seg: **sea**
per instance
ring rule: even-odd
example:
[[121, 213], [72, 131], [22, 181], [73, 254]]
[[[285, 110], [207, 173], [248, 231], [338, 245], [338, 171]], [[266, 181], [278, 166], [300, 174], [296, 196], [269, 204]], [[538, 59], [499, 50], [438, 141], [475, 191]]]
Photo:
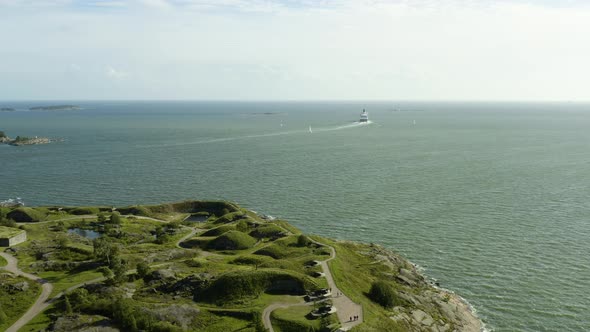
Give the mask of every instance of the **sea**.
[[[95, 101], [22, 101], [0, 103], [0, 107], [15, 107], [16, 112], [0, 112], [0, 129], [10, 136], [42, 136], [64, 140], [46, 145], [16, 147], [0, 144], [0, 200], [19, 197], [28, 205], [110, 205], [151, 204], [192, 199], [233, 201], [258, 212], [286, 219], [304, 231], [333, 238], [381, 244], [401, 254], [420, 267], [424, 274], [466, 299], [491, 331], [590, 331], [590, 104], [580, 103], [409, 102], [337, 102]], [[75, 104], [83, 108], [76, 111], [26, 111], [31, 106]], [[370, 124], [358, 124], [361, 109], [369, 111]]]

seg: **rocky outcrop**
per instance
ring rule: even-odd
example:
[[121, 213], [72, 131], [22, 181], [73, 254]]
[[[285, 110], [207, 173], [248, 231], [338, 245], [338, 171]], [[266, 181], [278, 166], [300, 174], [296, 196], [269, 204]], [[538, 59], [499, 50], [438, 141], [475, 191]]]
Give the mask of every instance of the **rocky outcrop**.
[[392, 308], [389, 317], [409, 327], [409, 331], [421, 331], [444, 332], [456, 331], [467, 332], [478, 332], [483, 331], [483, 324], [473, 311], [468, 303], [459, 296], [449, 291], [439, 288], [423, 276], [416, 267], [400, 256], [380, 246], [371, 246], [369, 251], [364, 252], [392, 269], [386, 276], [400, 286], [398, 296], [408, 305], [401, 305]]

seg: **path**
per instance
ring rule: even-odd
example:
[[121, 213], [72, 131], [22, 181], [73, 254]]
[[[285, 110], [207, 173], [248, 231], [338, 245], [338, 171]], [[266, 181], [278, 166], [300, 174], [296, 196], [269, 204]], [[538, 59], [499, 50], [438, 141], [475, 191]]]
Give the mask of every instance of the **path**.
[[40, 312], [46, 308], [46, 302], [53, 289], [53, 285], [40, 277], [21, 271], [17, 265], [18, 261], [14, 256], [4, 253], [0, 253], [0, 254], [8, 263], [3, 269], [16, 275], [19, 275], [39, 283], [42, 285], [42, 292], [34, 303], [24, 315], [20, 318], [10, 327], [5, 332], [16, 332]]
[[100, 282], [106, 278], [101, 277], [72, 286], [61, 292], [49, 300], [48, 299], [53, 289], [53, 285], [45, 280], [37, 276], [24, 272], [17, 267], [18, 261], [14, 256], [1, 252], [0, 255], [7, 260], [7, 265], [1, 268], [16, 275], [20, 275], [28, 279], [38, 282], [42, 285], [42, 291], [38, 298], [25, 314], [18, 319], [13, 325], [8, 328], [5, 332], [16, 332], [31, 321], [35, 317], [46, 309], [57, 300], [65, 293], [88, 284]]
[[[363, 313], [362, 306], [353, 302], [353, 301], [341, 292], [337, 287], [328, 264], [328, 262], [336, 258], [336, 251], [334, 247], [321, 243], [312, 239], [309, 240], [318, 245], [328, 247], [331, 252], [330, 258], [320, 262], [323, 271], [329, 287], [332, 293], [331, 298], [333, 305], [337, 310], [336, 314], [337, 314], [341, 326], [340, 331], [347, 331], [353, 327], [363, 322]], [[271, 313], [276, 309], [302, 305], [310, 305], [313, 303], [303, 303], [293, 304], [277, 302], [266, 307], [263, 311], [262, 317], [265, 328], [271, 332], [274, 332], [270, 318]], [[355, 316], [359, 316], [357, 320], [352, 320], [350, 319]]]

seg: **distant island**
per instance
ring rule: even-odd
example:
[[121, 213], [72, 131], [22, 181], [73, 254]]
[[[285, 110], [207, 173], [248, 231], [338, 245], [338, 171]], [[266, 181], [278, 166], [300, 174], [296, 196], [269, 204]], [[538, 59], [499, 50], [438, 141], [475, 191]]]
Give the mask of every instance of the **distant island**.
[[3, 112], [11, 112], [16, 110], [14, 108], [2, 107], [1, 109], [0, 107], [0, 111]]
[[0, 131], [0, 143], [5, 144], [16, 146], [26, 145], [47, 144], [59, 140], [42, 137], [36, 137], [38, 136], [32, 137], [18, 136], [13, 139], [9, 137], [2, 131]]
[[65, 206], [30, 207], [0, 207], [0, 245], [9, 246], [0, 256], [0, 267], [4, 259], [3, 285], [0, 289], [0, 330], [23, 331], [66, 331], [103, 329], [111, 331], [240, 331], [244, 332], [357, 331], [444, 331], [481, 332], [482, 324], [466, 302], [453, 293], [439, 288], [420, 274], [415, 266], [400, 256], [378, 245], [336, 240], [307, 234], [285, 221], [251, 211], [226, 201], [185, 201], [155, 205], [69, 207]]
[[72, 110], [80, 110], [81, 108], [80, 106], [74, 105], [53, 105], [51, 106], [44, 106], [30, 107], [29, 110], [34, 111], [40, 110], [45, 111], [51, 111]]

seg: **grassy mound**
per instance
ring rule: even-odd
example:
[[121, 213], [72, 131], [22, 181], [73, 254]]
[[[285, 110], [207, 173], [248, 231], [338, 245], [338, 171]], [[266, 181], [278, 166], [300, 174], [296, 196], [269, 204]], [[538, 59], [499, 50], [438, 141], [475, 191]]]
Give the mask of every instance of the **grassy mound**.
[[233, 225], [223, 225], [216, 228], [211, 229], [200, 235], [203, 236], [218, 236], [223, 234], [229, 231], [236, 230], [236, 227]]
[[228, 301], [234, 301], [250, 297], [255, 297], [264, 292], [279, 294], [285, 294], [302, 295], [307, 291], [314, 290], [318, 288], [317, 284], [311, 279], [304, 275], [287, 271], [271, 270], [256, 270], [252, 271], [237, 271], [228, 273], [221, 276], [211, 283], [209, 287], [195, 295], [195, 300], [200, 301], [222, 303]]
[[257, 266], [262, 264], [271, 259], [267, 257], [254, 256], [244, 255], [246, 256], [241, 256], [235, 259], [230, 262], [231, 264], [242, 265], [250, 265]]
[[20, 207], [13, 210], [7, 214], [7, 217], [17, 222], [36, 222], [41, 221], [45, 219], [47, 215], [44, 213], [35, 209], [26, 207]]
[[275, 244], [273, 244], [258, 250], [253, 254], [258, 255], [268, 256], [271, 257], [275, 259], [281, 259], [286, 257], [289, 256], [290, 252], [288, 249], [282, 246]]
[[236, 250], [245, 249], [253, 247], [257, 240], [248, 235], [238, 231], [229, 231], [209, 242], [208, 246], [210, 249], [223, 250]]
[[100, 211], [98, 207], [78, 207], [76, 208], [68, 209], [67, 212], [73, 215], [94, 215], [99, 213]]
[[285, 231], [280, 227], [276, 225], [272, 224], [265, 224], [258, 227], [252, 231], [251, 230], [250, 235], [256, 238], [277, 238], [281, 237], [286, 236]]
[[225, 214], [213, 222], [216, 224], [225, 224], [229, 223], [245, 218], [244, 212], [238, 211], [237, 212], [233, 212]]
[[117, 209], [121, 214], [126, 215], [132, 215], [150, 217], [153, 215], [151, 209], [145, 206], [131, 206], [127, 207], [119, 208]]

